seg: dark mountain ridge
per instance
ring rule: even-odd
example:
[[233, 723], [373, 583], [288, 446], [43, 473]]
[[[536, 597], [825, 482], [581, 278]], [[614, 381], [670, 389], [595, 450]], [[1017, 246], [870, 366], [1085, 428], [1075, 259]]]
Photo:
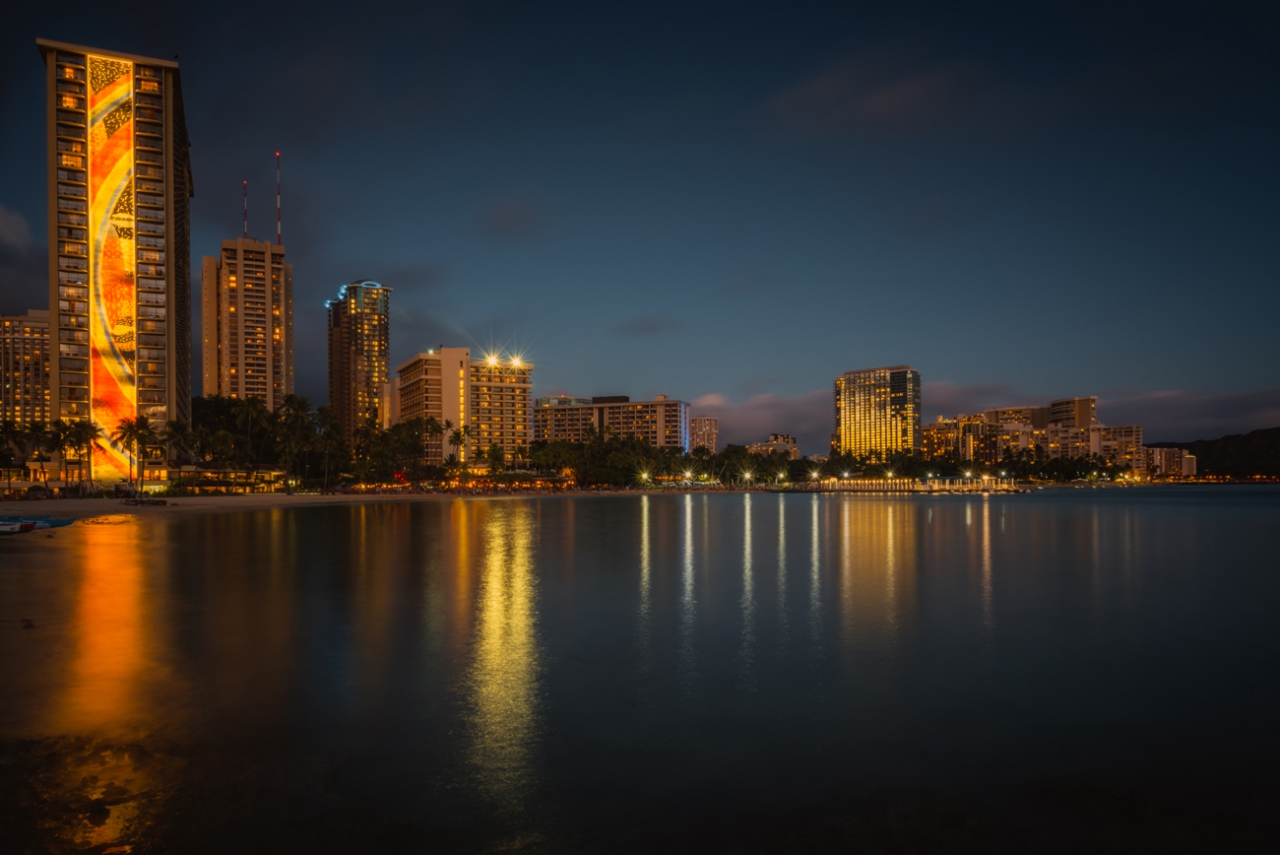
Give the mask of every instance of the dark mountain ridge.
[[1262, 475], [1280, 477], [1280, 427], [1252, 431], [1246, 434], [1229, 435], [1213, 440], [1199, 440], [1184, 443], [1174, 442], [1147, 443], [1148, 447], [1186, 449], [1197, 457], [1197, 474], [1239, 477]]

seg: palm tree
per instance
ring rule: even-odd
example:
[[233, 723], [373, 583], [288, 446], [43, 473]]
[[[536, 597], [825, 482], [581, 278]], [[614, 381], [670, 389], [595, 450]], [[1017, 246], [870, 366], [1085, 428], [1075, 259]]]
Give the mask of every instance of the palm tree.
[[245, 430], [246, 442], [247, 465], [253, 472], [254, 477], [250, 487], [251, 492], [256, 484], [256, 471], [258, 458], [253, 453], [252, 436], [255, 427], [269, 427], [271, 414], [267, 409], [263, 400], [259, 397], [252, 396], [241, 399], [234, 409], [237, 425]]
[[[427, 441], [438, 439], [444, 435], [444, 430], [439, 421], [432, 416], [428, 416], [425, 420], [423, 427], [423, 431]], [[442, 458], [443, 456], [443, 446], [441, 446]]]
[[70, 439], [73, 446], [77, 451], [80, 480], [80, 490], [82, 497], [85, 491], [85, 481], [84, 464], [87, 457], [89, 461], [89, 480], [92, 481], [92, 444], [101, 437], [102, 433], [97, 424], [89, 420], [81, 420], [71, 424]]
[[146, 454], [148, 448], [162, 444], [161, 435], [144, 415], [139, 415], [135, 420], [137, 428], [137, 450], [139, 483], [145, 482]]
[[324, 457], [324, 479], [323, 492], [327, 492], [329, 483], [330, 463], [331, 458], [340, 454], [344, 443], [340, 425], [328, 406], [321, 406], [315, 414], [315, 427], [318, 439], [318, 446]]
[[192, 432], [185, 421], [180, 419], [167, 421], [160, 435], [161, 440], [169, 453], [178, 452], [179, 459], [183, 454], [189, 454], [192, 437]]
[[[289, 473], [296, 475], [296, 458], [310, 447], [309, 439], [314, 435], [314, 411], [306, 397], [289, 394], [284, 399], [277, 412], [280, 427], [283, 431], [282, 444]], [[292, 482], [286, 477], [286, 490], [292, 496]]]
[[[7, 449], [11, 450], [15, 458], [22, 454], [22, 448], [24, 431], [15, 420], [7, 419], [0, 423], [0, 450]], [[6, 467], [7, 485], [7, 492], [12, 492], [12, 467]]]
[[[60, 454], [72, 445], [71, 440], [71, 431], [72, 425], [61, 419], [56, 419], [51, 424], [47, 435], [46, 447], [49, 452]], [[65, 485], [66, 478], [64, 472], [62, 479]], [[63, 469], [65, 470], [65, 461], [63, 461]], [[47, 486], [47, 475], [46, 477], [46, 488]]]
[[452, 445], [452, 435], [455, 429], [454, 423], [450, 419], [445, 419], [439, 431], [436, 435], [440, 438], [440, 445], [441, 459], [443, 460], [445, 456], [444, 449], [444, 445], [447, 440]]
[[29, 449], [29, 454], [34, 454], [40, 466], [42, 480], [46, 480], [46, 490], [47, 484], [43, 451], [50, 438], [50, 433], [43, 421], [33, 421], [24, 429], [23, 438]]
[[136, 452], [140, 444], [139, 420], [126, 417], [120, 420], [115, 431], [111, 436], [112, 440], [121, 446], [129, 457], [129, 480], [131, 486], [133, 482], [133, 467], [135, 458], [140, 459]]

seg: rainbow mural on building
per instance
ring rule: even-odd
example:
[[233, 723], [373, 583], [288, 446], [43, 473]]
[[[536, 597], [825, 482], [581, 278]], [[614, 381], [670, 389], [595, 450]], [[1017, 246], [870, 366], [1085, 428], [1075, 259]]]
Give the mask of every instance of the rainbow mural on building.
[[122, 419], [136, 417], [135, 338], [135, 250], [133, 64], [119, 59], [88, 56], [89, 112], [88, 140], [90, 317], [90, 418], [103, 431], [91, 454], [94, 479], [108, 482], [128, 479], [133, 455], [111, 439]]

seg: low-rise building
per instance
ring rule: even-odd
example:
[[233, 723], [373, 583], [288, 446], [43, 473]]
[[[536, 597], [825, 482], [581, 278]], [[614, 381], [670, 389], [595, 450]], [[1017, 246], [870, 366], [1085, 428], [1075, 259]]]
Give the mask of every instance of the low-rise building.
[[535, 441], [586, 442], [592, 433], [620, 438], [633, 437], [645, 440], [657, 448], [677, 448], [686, 453], [690, 450], [688, 404], [658, 394], [653, 400], [632, 402], [627, 396], [599, 396], [591, 398], [589, 403], [564, 403], [561, 398], [541, 399], [533, 411], [533, 437]]
[[782, 454], [791, 460], [799, 460], [798, 448], [795, 438], [787, 434], [776, 434], [770, 434], [768, 441], [749, 444], [747, 448], [750, 453], [766, 456], [772, 453]]

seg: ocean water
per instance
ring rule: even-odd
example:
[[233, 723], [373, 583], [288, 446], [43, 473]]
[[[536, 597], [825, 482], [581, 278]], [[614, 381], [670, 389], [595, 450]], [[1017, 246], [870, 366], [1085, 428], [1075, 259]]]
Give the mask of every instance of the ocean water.
[[877, 497], [757, 494], [468, 499], [313, 507], [163, 518], [109, 517], [42, 534], [0, 539], [0, 851], [190, 852], [1149, 851], [1260, 851], [1275, 843], [1280, 749], [1280, 489], [1194, 488], [1056, 491], [1014, 496]]

